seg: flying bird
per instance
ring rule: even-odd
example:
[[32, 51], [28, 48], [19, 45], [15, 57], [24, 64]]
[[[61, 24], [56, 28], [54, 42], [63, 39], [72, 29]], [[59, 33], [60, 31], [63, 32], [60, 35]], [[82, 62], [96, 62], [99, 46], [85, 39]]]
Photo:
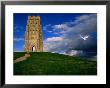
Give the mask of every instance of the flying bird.
[[87, 40], [89, 37], [89, 35], [84, 36], [84, 38], [81, 34], [80, 36], [83, 40]]

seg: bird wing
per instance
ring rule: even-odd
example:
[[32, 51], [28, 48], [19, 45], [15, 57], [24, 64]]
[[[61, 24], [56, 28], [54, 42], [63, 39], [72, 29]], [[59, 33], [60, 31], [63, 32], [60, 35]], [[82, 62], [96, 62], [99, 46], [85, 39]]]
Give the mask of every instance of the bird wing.
[[79, 36], [82, 38], [85, 38], [81, 36], [83, 35], [81, 35]]
[[88, 35], [87, 35], [83, 38], [88, 38], [90, 36]]

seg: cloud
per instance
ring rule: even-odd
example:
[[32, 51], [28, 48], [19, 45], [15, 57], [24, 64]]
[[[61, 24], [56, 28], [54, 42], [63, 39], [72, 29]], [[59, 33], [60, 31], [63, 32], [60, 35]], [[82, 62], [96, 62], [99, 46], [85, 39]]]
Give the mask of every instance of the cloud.
[[[97, 53], [97, 38], [92, 35], [92, 34], [96, 34], [97, 37], [97, 15], [95, 14], [92, 14], [88, 15], [83, 15], [75, 18], [77, 19], [70, 22], [65, 22], [60, 24], [52, 25], [51, 26], [55, 32], [60, 33], [62, 34], [58, 37], [60, 38], [51, 37], [46, 40], [44, 40], [44, 50], [50, 52], [58, 52], [58, 53], [63, 51], [63, 52], [68, 54], [68, 52], [71, 52], [70, 55], [72, 54], [75, 55], [75, 54], [77, 55], [81, 54], [79, 55], [88, 55], [95, 56]], [[86, 40], [85, 42], [84, 39], [83, 39], [78, 35], [87, 36], [87, 35], [89, 36]], [[59, 41], [54, 41], [55, 39], [59, 39]], [[64, 29], [62, 30], [58, 31], [60, 30], [58, 29]]]
[[54, 31], [49, 31], [47, 32], [52, 33]]
[[49, 25], [45, 25], [43, 28], [44, 31], [55, 34], [63, 34], [66, 30], [67, 28], [65, 24], [59, 24], [55, 25], [47, 24]]
[[76, 18], [76, 20], [72, 22], [69, 23], [71, 24], [70, 26], [68, 21], [67, 25], [68, 27], [68, 32], [71, 33], [77, 33], [82, 35], [86, 35], [92, 32], [96, 32], [97, 30], [97, 18], [96, 14], [91, 14], [93, 15], [84, 15]]
[[14, 27], [14, 32], [19, 32], [23, 30], [23, 27], [15, 24]]
[[81, 50], [72, 50], [68, 52], [66, 52], [66, 55], [75, 56], [82, 55], [83, 53], [83, 51]]
[[57, 41], [61, 41], [64, 40], [60, 37], [50, 37], [52, 38], [47, 38], [46, 41], [49, 42]]
[[23, 38], [14, 38], [14, 41], [19, 42], [19, 41], [23, 41], [25, 39]]
[[80, 23], [86, 19], [88, 19], [92, 16], [94, 15], [82, 15], [84, 16], [76, 17], [76, 19], [78, 19], [73, 22], [76, 23], [76, 24], [80, 22]]
[[65, 25], [63, 24], [57, 24], [59, 25], [54, 25], [53, 28], [56, 29], [64, 29], [65, 27]]
[[43, 29], [44, 30], [48, 31], [50, 29], [51, 25], [52, 24], [48, 24], [44, 26]]
[[66, 32], [68, 28], [69, 27], [65, 24], [56, 24], [58, 25], [54, 25], [53, 24], [52, 29], [54, 32], [52, 33], [56, 34], [55, 33], [59, 34], [63, 34], [66, 33]]
[[61, 48], [59, 48], [59, 51], [57, 47], [60, 46], [61, 46], [61, 45], [63, 41], [64, 40], [60, 37], [50, 37], [52, 38], [47, 38], [46, 41], [45, 39], [43, 43], [44, 45], [43, 49], [44, 47], [44, 51], [51, 52], [55, 52], [60, 51]]

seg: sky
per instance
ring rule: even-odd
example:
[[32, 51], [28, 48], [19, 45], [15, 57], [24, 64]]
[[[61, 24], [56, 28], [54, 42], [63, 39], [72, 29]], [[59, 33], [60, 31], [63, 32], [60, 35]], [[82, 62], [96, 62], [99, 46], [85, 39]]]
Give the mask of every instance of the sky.
[[14, 22], [14, 39], [13, 37], [14, 45], [14, 51], [21, 52], [25, 51], [24, 50], [24, 34], [26, 30], [26, 28], [27, 20], [28, 16], [40, 16], [41, 20], [43, 40], [43, 48], [44, 52], [48, 52], [64, 54], [72, 56], [96, 56], [97, 54], [97, 14], [93, 13], [15, 13], [13, 14]]

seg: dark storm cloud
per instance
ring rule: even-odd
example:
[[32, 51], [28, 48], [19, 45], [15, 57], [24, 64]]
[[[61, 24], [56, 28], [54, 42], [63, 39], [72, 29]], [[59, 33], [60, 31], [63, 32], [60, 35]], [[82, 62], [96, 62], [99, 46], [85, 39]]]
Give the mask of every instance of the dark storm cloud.
[[[96, 39], [97, 35], [97, 16], [96, 14], [92, 14], [90, 15], [84, 15], [76, 18], [76, 20], [70, 22], [66, 22], [62, 24], [54, 25], [52, 27], [53, 29], [52, 30], [56, 31], [60, 34], [61, 32], [61, 36], [59, 37], [53, 37], [55, 38], [51, 37], [51, 38], [44, 41], [44, 49], [45, 51], [54, 52], [62, 52], [62, 51], [67, 54], [71, 53], [72, 51], [73, 55], [76, 54], [85, 55], [96, 56], [97, 52], [97, 37]], [[93, 35], [91, 34], [95, 34], [95, 36]], [[58, 31], [59, 30], [61, 31]], [[79, 53], [80, 52], [82, 53]]]

